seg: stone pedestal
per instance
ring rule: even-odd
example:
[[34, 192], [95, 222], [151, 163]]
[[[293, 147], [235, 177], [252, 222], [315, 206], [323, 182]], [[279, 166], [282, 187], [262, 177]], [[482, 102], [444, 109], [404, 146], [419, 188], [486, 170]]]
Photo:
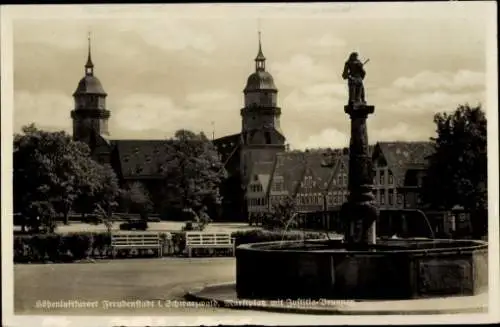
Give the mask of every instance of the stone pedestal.
[[346, 228], [345, 237], [345, 242], [349, 244], [371, 244], [375, 243], [375, 224], [378, 213], [375, 203], [375, 198], [373, 194], [373, 176], [372, 159], [369, 152], [366, 122], [368, 115], [374, 113], [374, 106], [363, 104], [349, 104], [344, 107], [345, 111], [351, 117], [351, 130], [349, 154], [349, 194], [348, 201], [342, 206], [341, 218], [345, 223]]

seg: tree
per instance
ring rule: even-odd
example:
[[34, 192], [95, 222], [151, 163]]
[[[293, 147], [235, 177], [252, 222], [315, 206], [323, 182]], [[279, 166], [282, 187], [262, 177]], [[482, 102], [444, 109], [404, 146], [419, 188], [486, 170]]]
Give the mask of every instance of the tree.
[[79, 200], [82, 207], [94, 208], [90, 205], [97, 201], [106, 207], [112, 203], [113, 191], [118, 184], [112, 181], [116, 178], [111, 170], [100, 165], [90, 157], [90, 150], [86, 144], [73, 141], [69, 135], [64, 132], [47, 132], [38, 129], [33, 124], [23, 127], [21, 134], [16, 134], [14, 138], [14, 170], [13, 175], [15, 211], [27, 216], [31, 214], [27, 211], [34, 202], [48, 202], [55, 212], [64, 217], [64, 222], [68, 224], [68, 214]]
[[31, 232], [38, 233], [42, 227], [44, 232], [53, 233], [56, 227], [55, 223], [53, 219], [55, 212], [53, 207], [51, 203], [47, 201], [34, 201], [28, 205], [26, 212], [26, 216]]
[[437, 137], [432, 139], [436, 151], [428, 158], [429, 162], [427, 173], [423, 181], [422, 192], [422, 200], [431, 207], [449, 210], [455, 205], [459, 205], [471, 211], [487, 208], [487, 123], [485, 115], [480, 106], [472, 107], [466, 104], [460, 106], [452, 113], [439, 113], [434, 116], [436, 127]]
[[63, 215], [66, 223], [72, 205], [78, 194], [78, 186], [86, 171], [81, 167], [90, 159], [88, 146], [82, 143], [72, 141], [71, 137], [64, 132], [47, 132], [39, 130], [32, 124], [23, 128], [22, 133], [14, 136], [14, 191], [16, 211], [23, 213], [33, 201], [49, 201], [56, 212]]
[[113, 221], [112, 219], [114, 210], [119, 206], [117, 200], [122, 191], [119, 187], [116, 175], [111, 167], [107, 164], [101, 165], [93, 160], [88, 168], [89, 174], [85, 177], [87, 177], [80, 186], [81, 191], [76, 201], [75, 205], [82, 214], [91, 213], [97, 215], [99, 221], [101, 221], [107, 227], [108, 231], [111, 231]]
[[291, 197], [287, 196], [282, 200], [272, 206], [271, 212], [265, 222], [265, 226], [269, 228], [288, 228], [293, 221], [291, 220], [295, 217], [296, 207], [295, 200]]
[[138, 182], [135, 182], [130, 185], [129, 189], [125, 191], [125, 197], [129, 211], [133, 213], [139, 213], [143, 219], [147, 219], [147, 214], [153, 210], [153, 204], [150, 198], [149, 193], [142, 183]]
[[197, 134], [184, 130], [180, 130], [175, 133], [175, 137], [169, 141], [169, 148], [170, 152], [167, 160], [165, 172], [165, 187], [166, 199], [169, 207], [174, 207], [179, 212], [190, 208], [197, 211], [204, 206], [208, 207], [220, 204], [219, 186], [222, 180], [225, 176], [225, 170], [217, 152], [213, 145], [206, 137], [203, 133]]

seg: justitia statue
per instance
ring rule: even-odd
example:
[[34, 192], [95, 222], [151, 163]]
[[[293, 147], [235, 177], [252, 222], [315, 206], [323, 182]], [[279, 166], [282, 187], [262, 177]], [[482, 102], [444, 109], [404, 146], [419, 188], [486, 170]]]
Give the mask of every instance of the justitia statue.
[[365, 65], [358, 58], [358, 53], [353, 51], [350, 55], [344, 66], [344, 69], [342, 74], [342, 78], [348, 80], [349, 96], [349, 104], [366, 104], [365, 97], [363, 82], [366, 73], [363, 67]]
[[349, 162], [348, 183], [349, 195], [346, 203], [342, 205], [340, 215], [346, 229], [344, 233], [346, 244], [376, 244], [376, 236], [375, 223], [377, 219], [378, 213], [373, 192], [373, 174], [372, 159], [370, 154], [366, 122], [368, 115], [374, 113], [374, 106], [366, 104], [363, 83], [365, 75], [364, 64], [358, 58], [358, 54], [353, 51], [345, 64], [343, 78], [348, 79], [349, 93], [348, 105], [344, 106], [344, 111], [350, 116], [351, 124], [351, 130], [349, 150]]

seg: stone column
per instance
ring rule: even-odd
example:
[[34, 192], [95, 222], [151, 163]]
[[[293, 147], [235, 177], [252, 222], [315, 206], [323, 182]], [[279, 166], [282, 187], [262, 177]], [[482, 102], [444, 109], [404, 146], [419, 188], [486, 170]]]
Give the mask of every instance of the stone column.
[[346, 228], [345, 235], [345, 242], [349, 244], [373, 244], [376, 242], [375, 225], [378, 214], [373, 193], [373, 174], [372, 159], [369, 152], [366, 122], [368, 115], [374, 113], [374, 106], [363, 104], [350, 104], [345, 106], [345, 112], [351, 117], [351, 130], [349, 154], [349, 183], [348, 187], [349, 191], [348, 201], [342, 207], [341, 218], [345, 223]]

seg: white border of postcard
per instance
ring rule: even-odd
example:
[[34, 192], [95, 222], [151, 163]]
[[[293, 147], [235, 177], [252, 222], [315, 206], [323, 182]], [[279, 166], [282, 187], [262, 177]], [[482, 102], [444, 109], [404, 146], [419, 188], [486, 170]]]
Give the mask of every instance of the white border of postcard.
[[[184, 4], [162, 5], [51, 5], [1, 6], [1, 91], [2, 173], [1, 177], [2, 185], [2, 279], [3, 291], [2, 296], [3, 324], [7, 326], [27, 326], [31, 325], [66, 326], [124, 325], [129, 326], [183, 325], [254, 324], [275, 325], [280, 324], [295, 325], [386, 324], [417, 324], [482, 323], [499, 321], [499, 286], [500, 272], [499, 268], [498, 153], [498, 106], [496, 22], [496, 2], [476, 2], [354, 3], [259, 4], [210, 4], [188, 5]], [[280, 315], [275, 318], [259, 317], [258, 312], [249, 311], [247, 316], [215, 315], [208, 316], [120, 317], [98, 316], [79, 317], [75, 316], [28, 316], [14, 315], [12, 244], [12, 161], [13, 75], [13, 45], [12, 22], [17, 19], [89, 19], [118, 17], [123, 18], [148, 18], [154, 16], [165, 15], [166, 6], [180, 17], [204, 16], [203, 9], [207, 6], [218, 7], [214, 12], [214, 18], [225, 18], [230, 9], [232, 18], [239, 16], [249, 18], [249, 11], [243, 7], [252, 6], [257, 18], [300, 17], [311, 15], [347, 18], [351, 15], [358, 17], [399, 18], [403, 15], [419, 18], [419, 9], [423, 6], [435, 6], [434, 14], [438, 17], [447, 17], [467, 14], [470, 7], [484, 14], [484, 19], [489, 22], [487, 48], [485, 52], [487, 59], [487, 104], [488, 129], [489, 247], [489, 314], [414, 316], [330, 316]]]

